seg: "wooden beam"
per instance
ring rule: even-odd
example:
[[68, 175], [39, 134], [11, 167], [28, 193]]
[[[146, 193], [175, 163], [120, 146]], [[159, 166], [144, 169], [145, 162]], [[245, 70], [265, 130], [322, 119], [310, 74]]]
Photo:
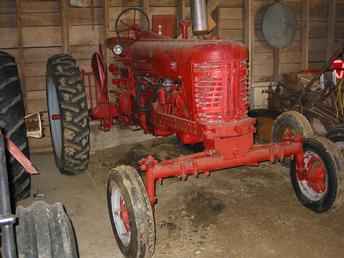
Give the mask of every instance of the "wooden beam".
[[[107, 39], [110, 35], [111, 31], [110, 27], [111, 25], [111, 21], [109, 12], [111, 9], [111, 0], [104, 0], [104, 40], [102, 49], [105, 60], [105, 65], [107, 68], [110, 60], [109, 56], [111, 55], [111, 50], [110, 52], [106, 45], [106, 43], [105, 45]], [[111, 86], [111, 82], [109, 69], [106, 69], [106, 72], [108, 80], [107, 79], [108, 86], [107, 84], [109, 90]]]
[[273, 78], [274, 82], [278, 82], [280, 78], [279, 79], [280, 71], [280, 49], [278, 48], [273, 48]]
[[69, 32], [70, 28], [69, 23], [69, 4], [67, 1], [69, 0], [60, 0], [60, 6], [62, 30], [61, 29], [62, 34], [62, 38], [64, 53], [69, 53], [70, 51]]
[[27, 97], [26, 93], [25, 80], [24, 63], [24, 58], [23, 39], [22, 20], [22, 9], [21, 0], [16, 0], [16, 25], [17, 35], [18, 49], [19, 53], [18, 54], [19, 60], [17, 60], [19, 64], [19, 72], [21, 79], [21, 86], [24, 97], [24, 102], [25, 108], [27, 104], [26, 97]]
[[152, 16], [150, 10], [150, 0], [141, 0], [141, 6], [146, 14], [147, 14], [148, 17], [150, 22], [150, 28], [152, 28]]
[[111, 22], [109, 12], [111, 9], [111, 5], [110, 0], [104, 0], [104, 39], [106, 40], [109, 35], [110, 31], [110, 24]]
[[326, 54], [327, 58], [330, 58], [333, 54], [334, 50], [335, 34], [336, 13], [336, 0], [329, 0], [328, 5], [328, 26], [327, 45], [327, 49]]
[[[245, 0], [244, 5], [244, 13], [243, 17], [244, 21], [244, 40], [249, 52], [249, 60], [248, 64], [250, 73], [249, 74], [249, 87], [253, 89], [253, 83], [254, 73], [253, 66], [254, 52], [255, 30], [255, 15], [254, 4], [254, 0]], [[253, 94], [250, 95], [253, 96]]]
[[301, 23], [302, 21], [301, 32], [301, 42], [302, 46], [301, 53], [301, 69], [306, 71], [309, 67], [309, 51], [310, 23], [310, 0], [303, 0], [302, 3], [302, 16]]

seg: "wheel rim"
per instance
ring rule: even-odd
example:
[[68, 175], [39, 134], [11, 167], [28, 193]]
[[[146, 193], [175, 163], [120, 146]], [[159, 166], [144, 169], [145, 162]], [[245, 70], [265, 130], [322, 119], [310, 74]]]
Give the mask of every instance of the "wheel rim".
[[286, 137], [290, 137], [290, 136], [294, 137], [298, 134], [300, 133], [298, 129], [296, 128], [290, 127], [286, 127], [285, 129], [284, 127], [284, 131], [283, 129], [281, 135], [279, 135], [279, 141], [281, 141]]
[[113, 221], [117, 232], [117, 234], [120, 240], [125, 247], [128, 247], [130, 243], [131, 233], [129, 219], [129, 213], [124, 199], [121, 193], [116, 186], [113, 186], [111, 192], [111, 208]]
[[61, 159], [62, 155], [62, 147], [63, 143], [62, 134], [62, 116], [60, 107], [59, 103], [57, 90], [51, 77], [49, 77], [47, 82], [48, 86], [48, 110], [49, 120], [51, 131], [51, 135], [54, 147], [55, 154], [59, 160]]
[[[121, 34], [128, 34], [126, 35], [129, 39], [130, 37], [130, 32], [133, 31], [149, 31], [150, 23], [149, 19], [146, 13], [142, 10], [138, 8], [134, 7], [133, 8], [129, 8], [123, 11], [119, 15], [116, 20], [115, 25], [115, 29], [118, 38], [121, 38]], [[139, 24], [135, 22], [141, 22], [139, 21], [143, 19], [142, 18], [144, 19], [146, 24], [145, 28], [141, 29]], [[125, 18], [133, 18], [131, 19], [127, 19], [125, 20], [129, 20], [129, 22], [124, 21]], [[119, 25], [124, 26], [124, 28], [120, 28]]]
[[328, 181], [327, 170], [325, 165], [323, 161], [318, 154], [310, 151], [306, 151], [304, 155], [304, 159], [305, 167], [306, 172], [304, 178], [300, 179], [299, 177], [297, 178], [299, 186], [301, 191], [306, 197], [312, 201], [317, 201], [321, 200], [326, 193], [328, 188]]

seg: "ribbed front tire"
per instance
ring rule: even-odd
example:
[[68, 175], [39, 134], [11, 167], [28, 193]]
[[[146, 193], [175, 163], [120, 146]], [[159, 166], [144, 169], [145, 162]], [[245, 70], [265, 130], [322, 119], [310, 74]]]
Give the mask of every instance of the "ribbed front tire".
[[77, 246], [74, 231], [71, 222], [65, 211], [63, 206], [61, 203], [57, 203], [50, 205], [42, 201], [38, 201], [26, 208], [19, 206], [17, 209], [18, 223], [16, 227], [16, 232], [18, 256], [20, 258], [77, 258], [78, 256]]

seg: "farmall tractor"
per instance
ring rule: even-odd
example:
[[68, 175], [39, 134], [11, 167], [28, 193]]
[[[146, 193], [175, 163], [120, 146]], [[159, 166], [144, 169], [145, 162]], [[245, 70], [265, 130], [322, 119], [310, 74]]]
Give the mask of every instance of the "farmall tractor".
[[[110, 103], [107, 90], [107, 68], [101, 52], [94, 54], [92, 60], [93, 73], [97, 88], [97, 102], [90, 112], [91, 118], [100, 120], [103, 128], [110, 129], [114, 120], [128, 126], [139, 126], [144, 132], [159, 137], [174, 135], [184, 144], [203, 144], [204, 151], [159, 162], [151, 155], [139, 161], [141, 175], [135, 168], [122, 165], [112, 169], [108, 179], [107, 192], [109, 213], [113, 231], [119, 247], [125, 257], [136, 258], [150, 257], [154, 254], [155, 238], [154, 206], [158, 203], [155, 186], [157, 182], [170, 177], [185, 178], [202, 174], [208, 175], [215, 171], [243, 166], [256, 166], [265, 161], [275, 162], [286, 158], [290, 159], [290, 177], [297, 197], [304, 206], [315, 212], [324, 212], [341, 204], [343, 192], [343, 166], [340, 154], [333, 143], [322, 137], [304, 138], [300, 135], [294, 135], [292, 130], [286, 129], [280, 142], [263, 145], [254, 144], [255, 119], [248, 117], [248, 50], [243, 44], [225, 40], [199, 40], [187, 39], [186, 22], [182, 23], [182, 39], [167, 38], [149, 31], [149, 21], [147, 16], [140, 8], [130, 8], [123, 11], [116, 20], [116, 37], [107, 40], [106, 47], [112, 50], [113, 56], [109, 69], [112, 78], [113, 90], [116, 94], [116, 102]], [[84, 169], [88, 154], [88, 129], [88, 122], [84, 115], [87, 111], [84, 85], [91, 81], [90, 74], [80, 72], [72, 58], [68, 56], [56, 56], [49, 61], [55, 68], [54, 73], [48, 74], [48, 92], [51, 124], [55, 153], [60, 169], [70, 171], [75, 167], [77, 172]], [[200, 14], [201, 8], [193, 8], [193, 30], [200, 30], [206, 25]], [[295, 123], [302, 127], [302, 120], [297, 112], [293, 113]]]

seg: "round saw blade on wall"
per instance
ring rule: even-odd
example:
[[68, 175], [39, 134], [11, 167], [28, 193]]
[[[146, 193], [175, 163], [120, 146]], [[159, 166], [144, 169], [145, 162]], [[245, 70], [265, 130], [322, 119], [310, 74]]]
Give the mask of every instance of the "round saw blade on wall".
[[263, 16], [262, 28], [264, 37], [268, 44], [273, 47], [278, 48], [285, 48], [289, 46], [294, 39], [296, 31], [297, 22], [296, 17], [290, 8], [285, 5], [281, 3], [275, 3], [267, 8]]

